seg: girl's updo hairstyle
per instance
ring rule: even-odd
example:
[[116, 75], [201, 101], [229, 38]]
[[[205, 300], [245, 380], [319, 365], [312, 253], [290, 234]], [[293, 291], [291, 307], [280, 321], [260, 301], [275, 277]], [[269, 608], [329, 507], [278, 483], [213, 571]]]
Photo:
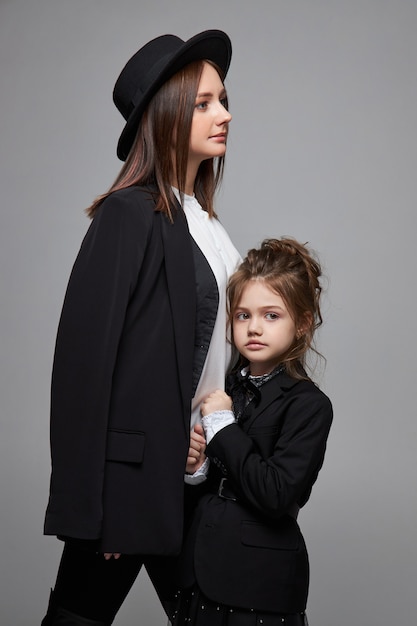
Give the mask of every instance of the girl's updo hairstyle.
[[275, 292], [282, 297], [297, 329], [297, 334], [293, 344], [282, 360], [289, 375], [299, 379], [309, 378], [305, 372], [307, 351], [311, 350], [320, 356], [313, 344], [315, 330], [322, 324], [320, 305], [321, 286], [319, 280], [322, 274], [320, 265], [313, 252], [304, 245], [291, 238], [265, 239], [259, 249], [251, 249], [237, 270], [230, 279], [228, 286], [228, 317], [233, 331], [233, 318], [241, 299], [244, 288], [252, 280], [262, 280]]

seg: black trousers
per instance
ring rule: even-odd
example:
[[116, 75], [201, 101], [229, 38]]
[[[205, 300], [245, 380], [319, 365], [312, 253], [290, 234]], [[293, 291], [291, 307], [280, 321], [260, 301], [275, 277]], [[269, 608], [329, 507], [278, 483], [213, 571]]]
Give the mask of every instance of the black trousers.
[[113, 558], [106, 560], [103, 555], [97, 551], [95, 542], [86, 541], [68, 540], [64, 546], [53, 593], [54, 605], [59, 606], [82, 617], [111, 624], [143, 566], [147, 571], [164, 608], [168, 612], [163, 599], [172, 597], [172, 588], [170, 574], [171, 565], [175, 561], [169, 557], [158, 557], [146, 555], [123, 555], [117, 560]]

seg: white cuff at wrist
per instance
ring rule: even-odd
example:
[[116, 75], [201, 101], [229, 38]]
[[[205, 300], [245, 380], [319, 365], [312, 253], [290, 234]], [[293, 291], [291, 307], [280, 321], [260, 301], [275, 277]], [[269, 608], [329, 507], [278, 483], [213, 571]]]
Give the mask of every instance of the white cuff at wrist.
[[231, 410], [220, 410], [211, 413], [201, 418], [202, 424], [205, 432], [207, 445], [211, 440], [220, 430], [236, 421], [234, 414]]

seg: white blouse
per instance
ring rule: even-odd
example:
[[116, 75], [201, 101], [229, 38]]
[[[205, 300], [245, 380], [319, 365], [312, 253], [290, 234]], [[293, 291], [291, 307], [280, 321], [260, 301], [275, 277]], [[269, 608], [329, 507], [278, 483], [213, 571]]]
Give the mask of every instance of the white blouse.
[[[197, 422], [201, 422], [200, 405], [203, 399], [210, 393], [216, 389], [224, 389], [225, 376], [230, 363], [232, 352], [231, 345], [227, 339], [226, 332], [227, 313], [226, 308], [226, 288], [228, 279], [242, 261], [241, 256], [232, 243], [225, 229], [216, 218], [210, 218], [207, 212], [203, 210], [195, 197], [183, 194], [183, 207], [187, 220], [190, 234], [206, 258], [213, 272], [218, 286], [219, 298], [217, 316], [211, 340], [203, 370], [192, 402], [191, 429]], [[174, 189], [175, 196], [180, 201], [178, 190]]]

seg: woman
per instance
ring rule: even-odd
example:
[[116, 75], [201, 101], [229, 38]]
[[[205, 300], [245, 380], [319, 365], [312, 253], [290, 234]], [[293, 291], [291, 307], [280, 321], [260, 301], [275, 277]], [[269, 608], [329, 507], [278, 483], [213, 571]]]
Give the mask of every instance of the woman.
[[231, 46], [228, 36], [220, 31], [205, 31], [185, 42], [170, 34], [151, 40], [130, 59], [119, 76], [114, 89], [114, 102], [127, 122], [118, 143], [118, 157], [126, 161], [112, 187], [87, 210], [92, 221], [72, 271], [59, 325], [52, 378], [51, 415], [52, 477], [44, 532], [63, 538], [65, 544], [57, 578], [43, 625], [110, 625], [144, 563], [159, 590], [163, 584], [157, 557], [179, 553], [182, 538], [184, 474], [189, 442], [191, 397], [195, 397], [194, 423], [200, 397], [212, 389], [215, 378], [220, 386], [231, 355], [225, 336], [226, 321], [225, 286], [240, 257], [214, 214], [213, 196], [222, 175], [230, 115], [223, 80], [230, 64]]

